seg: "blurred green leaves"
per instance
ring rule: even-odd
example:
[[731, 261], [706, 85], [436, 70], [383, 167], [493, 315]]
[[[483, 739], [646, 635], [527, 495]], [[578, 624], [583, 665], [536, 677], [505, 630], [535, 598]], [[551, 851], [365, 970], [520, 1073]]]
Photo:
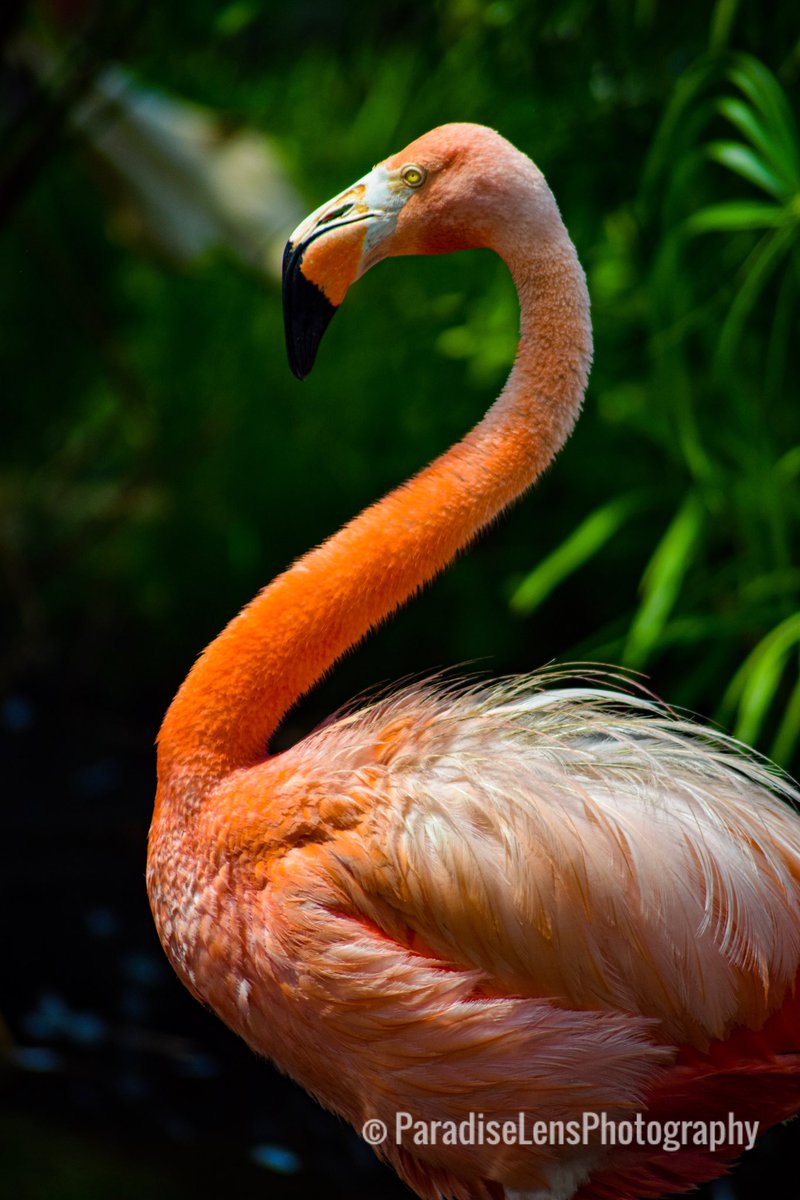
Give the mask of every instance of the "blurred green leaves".
[[798, 656], [800, 648], [800, 613], [794, 613], [771, 630], [754, 648], [734, 676], [723, 698], [722, 709], [727, 718], [735, 717], [734, 734], [743, 742], [754, 744], [760, 739], [769, 715], [780, 692], [780, 685], [787, 675], [792, 676], [792, 690], [781, 716], [770, 751], [772, 757], [780, 762], [788, 761], [800, 738], [800, 683], [796, 680]]
[[695, 560], [704, 525], [705, 513], [701, 502], [695, 492], [690, 492], [659, 540], [643, 575], [641, 584], [642, 600], [633, 617], [623, 653], [623, 662], [634, 669], [644, 667], [661, 642], [665, 629], [678, 601], [683, 583]]
[[510, 602], [512, 610], [520, 616], [528, 616], [536, 610], [555, 588], [602, 550], [637, 510], [642, 509], [642, 497], [626, 495], [615, 499], [591, 513], [574, 531], [515, 587]]
[[[650, 160], [650, 181], [672, 179], [680, 182], [667, 186], [669, 209], [675, 209], [681, 196], [691, 193], [706, 173], [705, 163], [716, 163], [747, 186], [738, 197], [702, 205], [669, 229], [661, 261], [661, 273], [674, 271], [676, 255], [690, 253], [690, 240], [699, 234], [761, 234], [760, 238], [730, 242], [730, 261], [739, 260], [732, 293], [719, 335], [716, 358], [721, 370], [735, 371], [743, 328], [782, 262], [786, 267], [786, 288], [796, 295], [798, 255], [800, 243], [800, 134], [784, 92], [771, 72], [751, 55], [737, 53], [720, 59], [713, 55], [705, 57], [687, 73], [687, 86], [678, 89], [665, 117]], [[691, 144], [716, 118], [720, 118], [744, 140], [715, 137], [696, 146]], [[788, 329], [780, 334], [783, 344], [764, 353], [764, 364], [775, 352], [785, 356]], [[708, 98], [720, 86], [733, 86], [734, 94]], [[659, 280], [657, 271], [655, 283], [664, 290], [671, 289], [672, 279]]]
[[[728, 597], [741, 625], [756, 642], [735, 671], [717, 712], [722, 719], [734, 718], [737, 737], [769, 748], [778, 761], [788, 762], [800, 738], [797, 656], [789, 657], [799, 629], [797, 575], [787, 569], [800, 541], [800, 505], [782, 480], [780, 435], [786, 428], [791, 355], [796, 351], [800, 254], [800, 135], [787, 97], [773, 74], [752, 54], [708, 55], [687, 72], [689, 83], [668, 109], [650, 163], [650, 181], [661, 178], [666, 184], [661, 216], [665, 247], [656, 257], [653, 280], [662, 325], [675, 331], [663, 342], [662, 367], [671, 380], [681, 380], [695, 437], [703, 440], [702, 470], [642, 581], [646, 599], [632, 625], [625, 656], [632, 665], [643, 665], [641, 631], [648, 604], [658, 612], [675, 607], [683, 580], [694, 583], [694, 604], [717, 605], [726, 592], [725, 575], [707, 574], [707, 582], [716, 584], [716, 596], [690, 568], [698, 550], [698, 514], [705, 509], [716, 521], [710, 546], [737, 545], [741, 583]], [[724, 438], [709, 438], [701, 406], [708, 405], [725, 423]], [[709, 196], [718, 188], [728, 191], [728, 198], [698, 203], [686, 216], [681, 213], [681, 198]], [[654, 647], [667, 626], [656, 622], [649, 645]], [[703, 137], [726, 127], [740, 137]], [[713, 179], [708, 166], [722, 167], [728, 178]], [[742, 571], [748, 563], [752, 574], [748, 584]], [[773, 590], [765, 584], [771, 579], [781, 581]]]

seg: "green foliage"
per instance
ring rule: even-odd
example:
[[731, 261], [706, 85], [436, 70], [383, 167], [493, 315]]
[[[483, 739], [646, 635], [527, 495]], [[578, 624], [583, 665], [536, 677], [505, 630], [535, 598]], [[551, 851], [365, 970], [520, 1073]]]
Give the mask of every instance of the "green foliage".
[[[798, 69], [794, 7], [718, 1], [710, 15], [704, 7], [580, 0], [542, 7], [519, 0], [442, 0], [431, 6], [311, 3], [280, 8], [255, 0], [220, 5], [203, 0], [180, 13], [166, 5], [137, 14], [127, 62], [143, 79], [269, 132], [310, 209], [427, 127], [455, 118], [492, 124], [536, 159], [550, 180], [588, 273], [596, 332], [595, 368], [585, 411], [573, 440], [533, 496], [341, 669], [304, 719], [378, 679], [481, 657], [500, 670], [529, 670], [552, 658], [615, 661], [649, 672], [653, 688], [671, 701], [713, 715], [787, 764], [797, 750], [800, 721], [798, 650], [800, 421], [796, 399], [800, 270], [800, 141], [794, 116]], [[3, 360], [20, 413], [4, 444], [0, 481], [4, 615], [15, 632], [6, 675], [17, 683], [47, 671], [157, 715], [150, 688], [166, 700], [199, 647], [274, 572], [461, 434], [499, 389], [513, 353], [516, 302], [505, 270], [484, 254], [384, 264], [355, 288], [326, 338], [314, 375], [300, 388], [284, 366], [279, 295], [222, 257], [183, 274], [116, 241], [91, 170], [73, 138], [50, 155], [0, 243]]]
[[706, 515], [698, 497], [690, 491], [658, 543], [641, 579], [642, 601], [631, 622], [624, 652], [624, 662], [635, 669], [643, 667], [660, 646], [684, 584], [695, 560]]
[[[662, 247], [652, 271], [658, 363], [666, 385], [681, 388], [684, 456], [695, 477], [688, 503], [714, 520], [695, 571], [688, 560], [698, 547], [693, 531], [658, 550], [671, 560], [662, 605], [674, 608], [677, 621], [688, 611], [709, 617], [721, 603], [736, 614], [747, 640], [730, 647], [731, 683], [717, 712], [724, 721], [736, 716], [736, 735], [761, 745], [786, 764], [798, 745], [797, 663], [788, 657], [797, 620], [798, 582], [790, 548], [800, 545], [800, 507], [796, 490], [780, 469], [788, 440], [799, 436], [789, 385], [796, 368], [800, 230], [800, 136], [785, 94], [772, 73], [750, 54], [705, 55], [687, 74], [689, 82], [668, 108], [649, 163], [649, 204], [658, 210]], [[630, 652], [647, 598], [631, 629], [628, 660], [642, 666], [643, 658]], [[706, 621], [697, 624], [698, 646], [708, 638]], [[732, 127], [742, 140], [712, 135]], [[719, 574], [713, 563], [736, 554]], [[658, 182], [664, 187], [660, 203], [653, 203]], [[658, 632], [669, 635], [669, 622]]]
[[512, 610], [521, 615], [529, 615], [537, 609], [559, 584], [601, 550], [612, 539], [641, 504], [637, 497], [626, 495], [615, 499], [594, 511], [554, 550], [515, 587], [510, 602]]
[[[782, 680], [800, 646], [800, 613], [794, 613], [767, 633], [751, 652], [733, 678], [723, 700], [723, 711], [736, 717], [735, 733], [743, 742], [755, 742], [761, 735]], [[794, 686], [772, 746], [772, 754], [778, 761], [788, 757], [796, 747], [800, 730], [797, 724], [798, 684], [794, 679]]]

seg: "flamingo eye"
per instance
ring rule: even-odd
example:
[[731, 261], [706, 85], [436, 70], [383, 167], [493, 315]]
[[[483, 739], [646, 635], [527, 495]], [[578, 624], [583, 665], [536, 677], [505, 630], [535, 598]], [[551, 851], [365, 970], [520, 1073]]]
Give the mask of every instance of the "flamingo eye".
[[402, 178], [407, 185], [413, 188], [418, 188], [424, 183], [427, 176], [426, 170], [422, 167], [418, 165], [409, 163], [402, 167], [400, 173]]

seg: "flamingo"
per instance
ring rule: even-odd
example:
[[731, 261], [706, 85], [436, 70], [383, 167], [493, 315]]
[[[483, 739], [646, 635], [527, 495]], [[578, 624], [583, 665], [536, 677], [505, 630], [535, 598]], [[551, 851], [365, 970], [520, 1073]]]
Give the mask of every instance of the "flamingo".
[[[326, 326], [352, 284], [383, 257], [490, 247], [505, 260], [518, 289], [522, 329], [515, 364], [498, 399], [478, 425], [440, 458], [295, 563], [255, 597], [205, 650], [176, 695], [159, 732], [157, 800], [149, 842], [148, 890], [160, 939], [181, 981], [249, 1044], [358, 1129], [382, 1120], [388, 1135], [377, 1150], [423, 1200], [633, 1200], [678, 1192], [721, 1173], [742, 1148], [731, 1130], [717, 1147], [686, 1139], [677, 1150], [655, 1144], [608, 1144], [595, 1130], [575, 1144], [479, 1144], [480, 1138], [436, 1139], [449, 1122], [500, 1120], [679, 1119], [693, 1129], [729, 1114], [767, 1127], [800, 1108], [800, 827], [794, 785], [726, 737], [595, 678], [572, 684], [543, 675], [484, 684], [420, 683], [343, 713], [282, 753], [268, 754], [267, 743], [286, 712], [343, 653], [437, 573], [544, 470], [567, 439], [580, 409], [592, 353], [588, 295], [582, 270], [545, 178], [529, 158], [488, 127], [452, 123], [425, 134], [318, 209], [293, 232], [283, 259], [289, 365], [300, 379], [309, 372]], [[431, 1131], [415, 1140], [398, 1135], [398, 1113]]]

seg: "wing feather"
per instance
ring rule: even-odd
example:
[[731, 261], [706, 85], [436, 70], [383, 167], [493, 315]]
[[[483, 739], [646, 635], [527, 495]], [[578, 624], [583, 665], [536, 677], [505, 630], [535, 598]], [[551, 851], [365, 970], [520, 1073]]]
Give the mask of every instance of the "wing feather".
[[618, 1010], [659, 1018], [668, 1037], [703, 1045], [740, 1022], [758, 1026], [779, 1003], [796, 976], [800, 959], [800, 820], [786, 802], [798, 800], [790, 784], [727, 737], [675, 716], [647, 698], [591, 686], [544, 689], [536, 677], [470, 690], [420, 685], [333, 721], [296, 748], [304, 769], [327, 777], [326, 788], [346, 790], [364, 813], [355, 836], [338, 839], [335, 851], [340, 886], [355, 909], [396, 937], [404, 927], [439, 959], [480, 971], [499, 994], [552, 998], [556, 1003], [581, 1009]]

